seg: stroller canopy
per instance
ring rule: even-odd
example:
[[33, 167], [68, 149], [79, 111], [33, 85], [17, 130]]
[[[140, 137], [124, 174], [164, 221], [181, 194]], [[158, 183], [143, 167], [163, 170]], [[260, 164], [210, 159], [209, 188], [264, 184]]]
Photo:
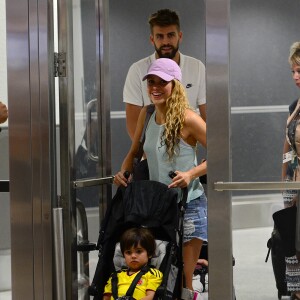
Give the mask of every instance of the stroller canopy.
[[105, 218], [103, 221], [104, 236], [104, 240], [119, 238], [120, 234], [126, 229], [135, 225], [150, 228], [155, 231], [155, 239], [166, 240], [176, 242], [176, 230], [178, 227], [178, 206], [177, 201], [178, 197], [178, 193], [176, 189], [170, 189], [164, 184], [154, 181], [146, 180], [144, 181], [138, 181], [130, 183], [127, 187], [119, 187], [107, 210]]

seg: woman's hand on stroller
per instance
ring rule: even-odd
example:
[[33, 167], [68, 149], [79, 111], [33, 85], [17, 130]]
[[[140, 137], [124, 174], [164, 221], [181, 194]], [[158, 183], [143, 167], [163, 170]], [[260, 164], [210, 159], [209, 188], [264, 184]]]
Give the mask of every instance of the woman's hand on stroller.
[[175, 171], [171, 176], [169, 175], [172, 179], [172, 183], [167, 187], [171, 188], [178, 187], [180, 188], [186, 188], [192, 179], [190, 174], [187, 170], [187, 172]]
[[127, 187], [127, 183], [129, 182], [131, 177], [129, 172], [127, 171], [119, 171], [114, 177], [114, 181], [112, 182], [118, 186], [122, 185], [126, 187]]

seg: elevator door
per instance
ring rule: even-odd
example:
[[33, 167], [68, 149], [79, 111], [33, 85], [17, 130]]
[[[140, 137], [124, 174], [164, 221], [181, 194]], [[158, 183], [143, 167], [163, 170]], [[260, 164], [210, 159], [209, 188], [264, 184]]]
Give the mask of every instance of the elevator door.
[[[221, 297], [227, 299], [277, 299], [277, 289], [270, 258], [267, 264], [265, 260], [268, 251], [267, 244], [273, 228], [272, 214], [283, 207], [282, 191], [292, 189], [299, 190], [299, 183], [288, 184], [281, 181], [282, 153], [288, 107], [299, 96], [299, 91], [293, 83], [288, 62], [289, 49], [293, 42], [299, 40], [298, 34], [299, 20], [297, 13], [300, 4], [293, 1], [282, 2], [274, 0], [268, 2], [235, 0], [221, 1], [206, 1], [206, 37], [207, 47], [206, 51], [207, 91], [208, 195], [209, 278], [209, 299], [217, 299]], [[257, 240], [254, 231], [257, 236], [262, 228], [267, 230], [264, 239]], [[242, 242], [233, 244], [233, 237], [237, 237], [237, 231], [243, 237]], [[234, 267], [232, 256], [236, 259]]]
[[[97, 261], [97, 251], [95, 251], [102, 216], [105, 209], [105, 204], [111, 193], [110, 148], [110, 112], [108, 94], [108, 74], [106, 54], [105, 27], [106, 11], [102, 1], [64, 0], [57, 2], [57, 10], [54, 10], [54, 19], [57, 27], [57, 49], [56, 59], [57, 69], [57, 102], [59, 106], [58, 128], [57, 141], [59, 145], [59, 176], [58, 185], [60, 190], [58, 202], [58, 210], [61, 209], [64, 246], [64, 264], [56, 262], [58, 279], [61, 273], [65, 278], [65, 285], [58, 280], [56, 284], [58, 294], [66, 295], [67, 299], [89, 299], [88, 288], [92, 280]], [[54, 224], [59, 235], [59, 222]], [[59, 265], [63, 265], [65, 270], [59, 269]], [[55, 257], [60, 257], [59, 251]], [[55, 212], [59, 217], [60, 212]]]

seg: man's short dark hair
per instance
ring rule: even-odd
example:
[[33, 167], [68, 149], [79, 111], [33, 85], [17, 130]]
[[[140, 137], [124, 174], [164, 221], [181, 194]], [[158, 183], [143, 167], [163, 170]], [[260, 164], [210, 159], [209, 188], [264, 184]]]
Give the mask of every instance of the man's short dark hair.
[[180, 30], [180, 22], [178, 14], [176, 12], [169, 9], [162, 9], [150, 15], [148, 22], [150, 25], [150, 27], [151, 33], [154, 26], [167, 27], [165, 26], [176, 25], [178, 30], [179, 32]]

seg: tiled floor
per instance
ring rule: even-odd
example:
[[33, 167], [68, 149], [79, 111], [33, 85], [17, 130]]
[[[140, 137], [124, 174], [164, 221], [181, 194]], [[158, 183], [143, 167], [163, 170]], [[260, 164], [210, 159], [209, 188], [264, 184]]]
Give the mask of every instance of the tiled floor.
[[265, 263], [265, 259], [267, 254], [267, 243], [272, 231], [272, 227], [267, 227], [265, 228], [235, 230], [233, 233], [233, 250], [236, 263], [234, 267], [234, 284], [236, 292], [236, 300], [277, 300], [277, 291], [270, 257], [267, 263]]
[[[267, 227], [263, 228], [235, 230], [233, 233], [233, 247], [236, 263], [234, 267], [234, 283], [236, 294], [236, 300], [277, 300], [277, 291], [272, 268], [271, 259], [265, 264], [265, 259], [267, 252], [267, 240], [269, 239], [272, 229], [271, 227]], [[2, 292], [0, 295], [0, 300], [11, 300], [11, 292]], [[205, 295], [204, 299], [207, 299], [207, 295]], [[221, 299], [225, 300], [229, 299]]]
[[5, 292], [0, 292], [0, 300], [10, 300], [12, 299], [11, 292], [12, 291], [7, 291]]

